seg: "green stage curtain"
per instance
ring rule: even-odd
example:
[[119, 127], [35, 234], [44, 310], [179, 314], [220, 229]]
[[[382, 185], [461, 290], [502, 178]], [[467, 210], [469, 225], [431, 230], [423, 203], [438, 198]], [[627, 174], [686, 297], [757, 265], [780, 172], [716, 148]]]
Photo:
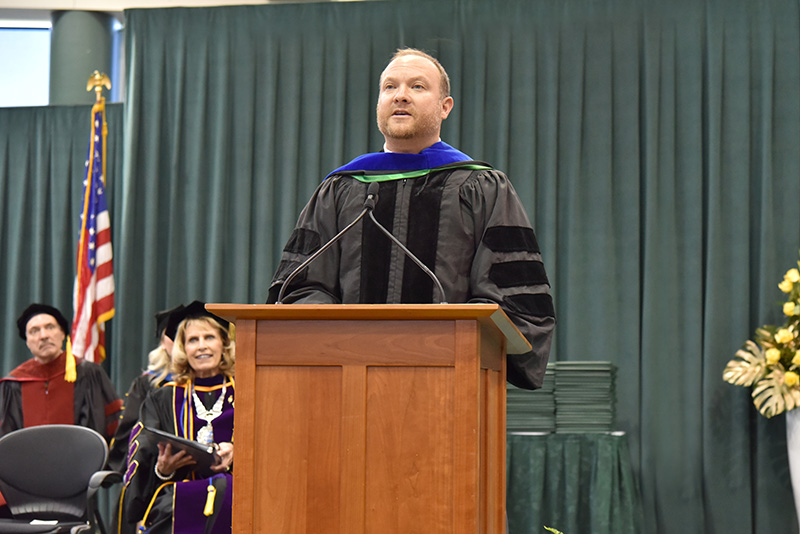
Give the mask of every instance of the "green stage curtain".
[[[758, 323], [780, 320], [778, 280], [795, 261], [800, 242], [800, 98], [800, 19], [796, 0], [724, 0], [658, 2], [646, 0], [468, 0], [433, 2], [365, 2], [128, 11], [126, 17], [128, 68], [125, 213], [121, 234], [129, 262], [120, 290], [120, 320], [146, 320], [157, 309], [192, 299], [262, 303], [279, 253], [303, 204], [326, 172], [362, 153], [383, 146], [374, 118], [378, 76], [393, 50], [404, 45], [423, 48], [439, 56], [451, 76], [456, 107], [444, 127], [443, 140], [508, 172], [526, 205], [539, 238], [559, 317], [554, 359], [607, 359], [618, 365], [618, 427], [628, 433], [634, 470], [641, 486], [645, 533], [785, 531], [794, 527], [783, 440], [783, 420], [765, 421], [754, 414], [746, 391], [721, 382], [721, 369]], [[113, 341], [125, 347], [142, 346], [142, 331], [127, 329]]]
[[[746, 390], [721, 382], [722, 368], [759, 324], [782, 322], [778, 281], [796, 263], [800, 240], [800, 15], [797, 0], [412, 0], [400, 1], [131, 10], [126, 12], [127, 81], [121, 178], [111, 177], [118, 314], [112, 321], [111, 372], [123, 392], [153, 346], [153, 312], [189, 300], [260, 303], [299, 210], [327, 172], [363, 152], [382, 148], [374, 117], [378, 76], [393, 50], [404, 45], [423, 48], [438, 56], [451, 75], [456, 107], [444, 127], [443, 140], [509, 173], [536, 228], [553, 291], [558, 321], [553, 360], [609, 360], [617, 365], [617, 427], [628, 435], [632, 468], [641, 492], [644, 534], [797, 532], [787, 469], [783, 417], [766, 420], [755, 413]], [[50, 144], [38, 149], [28, 123], [11, 127], [4, 111], [1, 126], [3, 276], [7, 327], [4, 368], [25, 349], [14, 337], [13, 320], [21, 303], [51, 296], [61, 307], [69, 307], [79, 184], [70, 182], [72, 203], [64, 206], [52, 197], [67, 186], [50, 175]], [[48, 139], [74, 139], [77, 161], [86, 142], [82, 127], [62, 134], [42, 125]], [[37, 110], [18, 110], [35, 125]]]

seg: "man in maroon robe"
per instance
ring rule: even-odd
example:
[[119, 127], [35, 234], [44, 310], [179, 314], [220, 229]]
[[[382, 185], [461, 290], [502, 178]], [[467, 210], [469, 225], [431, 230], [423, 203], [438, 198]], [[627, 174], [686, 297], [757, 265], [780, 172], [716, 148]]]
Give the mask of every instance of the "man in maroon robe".
[[105, 371], [99, 365], [68, 355], [63, 349], [68, 330], [68, 323], [60, 311], [53, 307], [41, 304], [32, 304], [22, 313], [17, 322], [20, 337], [25, 340], [32, 357], [14, 369], [7, 377], [0, 379], [0, 436], [17, 429], [46, 424], [74, 424], [92, 428], [110, 440], [115, 431], [122, 403]]
[[[119, 397], [105, 371], [97, 364], [76, 358], [62, 350], [69, 329], [67, 321], [58, 309], [44, 304], [31, 304], [17, 320], [20, 337], [25, 341], [33, 357], [15, 368], [7, 377], [0, 379], [0, 437], [17, 429], [48, 424], [74, 424], [91, 428], [99, 432], [109, 441], [114, 434], [123, 402]], [[0, 493], [0, 517], [8, 517], [5, 500]]]

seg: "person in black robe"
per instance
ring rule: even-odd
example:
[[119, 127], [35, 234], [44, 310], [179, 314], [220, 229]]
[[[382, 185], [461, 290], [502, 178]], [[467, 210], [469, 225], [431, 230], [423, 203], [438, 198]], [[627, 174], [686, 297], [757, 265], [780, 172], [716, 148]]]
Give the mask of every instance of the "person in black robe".
[[[131, 432], [129, 452], [121, 499], [120, 531], [129, 531], [132, 526], [141, 525], [140, 531], [153, 534], [168, 533], [176, 534], [200, 532], [226, 534], [231, 530], [233, 445], [233, 414], [235, 391], [234, 373], [235, 359], [234, 343], [229, 334], [227, 322], [205, 311], [203, 303], [194, 301], [174, 317], [179, 321], [172, 356], [172, 381], [153, 391], [142, 404], [139, 421]], [[215, 447], [220, 462], [204, 473], [196, 469], [194, 460], [183, 451], [176, 451], [166, 442], [155, 439], [146, 429], [154, 429]]]
[[[384, 151], [361, 156], [325, 177], [302, 212], [286, 245], [268, 292], [267, 302], [314, 304], [370, 303], [497, 303], [532, 345], [530, 353], [507, 355], [507, 381], [521, 388], [534, 389], [542, 386], [556, 320], [550, 288], [536, 236], [512, 184], [503, 173], [440, 141], [441, 124], [453, 108], [448, 75], [436, 59], [416, 49], [399, 50], [381, 75], [377, 111], [378, 126], [385, 138]], [[367, 205], [366, 197], [378, 192], [372, 216], [435, 274], [442, 286], [441, 292], [430, 275], [419, 267], [367, 216], [303, 269], [294, 271], [360, 215]]]
[[[25, 341], [32, 357], [12, 370], [9, 375], [0, 380], [0, 436], [22, 428], [48, 424], [71, 424], [83, 426], [93, 429], [110, 441], [114, 433], [122, 403], [105, 371], [97, 364], [77, 358], [63, 350], [69, 326], [67, 320], [59, 310], [49, 305], [34, 303], [27, 307], [17, 320], [19, 336]], [[8, 517], [4, 498], [0, 494], [0, 517]]]
[[159, 345], [148, 354], [148, 364], [147, 369], [133, 380], [125, 396], [123, 410], [109, 451], [108, 468], [122, 473], [126, 467], [130, 432], [138, 420], [141, 406], [145, 398], [153, 391], [171, 380], [172, 376], [170, 372], [173, 343], [177, 328], [177, 322], [170, 323], [170, 317], [174, 314], [178, 314], [184, 309], [183, 304], [173, 308], [156, 313], [155, 317], [156, 325], [156, 337], [159, 341]]
[[20, 337], [25, 341], [33, 357], [11, 371], [9, 375], [0, 380], [0, 436], [20, 428], [46, 424], [73, 424], [87, 427], [97, 431], [110, 441], [115, 431], [122, 402], [108, 376], [99, 365], [67, 354], [63, 349], [69, 326], [62, 313], [54, 307], [42, 304], [32, 304], [18, 317], [17, 324]]

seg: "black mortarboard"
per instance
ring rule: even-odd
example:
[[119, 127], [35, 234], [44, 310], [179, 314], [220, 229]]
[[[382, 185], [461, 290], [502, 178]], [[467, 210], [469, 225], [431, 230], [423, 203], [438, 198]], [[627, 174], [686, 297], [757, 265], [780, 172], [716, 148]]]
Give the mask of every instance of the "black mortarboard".
[[230, 331], [230, 323], [227, 321], [209, 312], [205, 308], [205, 303], [195, 300], [178, 311], [171, 313], [169, 317], [168, 324], [166, 332], [167, 336], [174, 340], [174, 337], [181, 322], [185, 319], [192, 318], [209, 317], [217, 321], [226, 331]]
[[69, 325], [67, 320], [57, 308], [48, 305], [35, 303], [29, 306], [25, 309], [17, 320], [17, 325], [19, 330], [19, 334], [22, 339], [26, 341], [26, 329], [28, 321], [33, 317], [40, 314], [48, 314], [55, 318], [64, 333], [67, 335], [69, 334]]
[[[162, 334], [166, 334], [169, 338], [174, 340], [175, 331], [172, 331], [170, 336], [170, 331], [168, 331], [170, 315], [181, 312], [185, 307], [181, 304], [177, 306], [166, 310], [160, 311], [155, 314], [156, 328], [156, 332], [155, 334], [157, 339], [161, 338]], [[177, 329], [177, 325], [176, 323], [175, 329]]]

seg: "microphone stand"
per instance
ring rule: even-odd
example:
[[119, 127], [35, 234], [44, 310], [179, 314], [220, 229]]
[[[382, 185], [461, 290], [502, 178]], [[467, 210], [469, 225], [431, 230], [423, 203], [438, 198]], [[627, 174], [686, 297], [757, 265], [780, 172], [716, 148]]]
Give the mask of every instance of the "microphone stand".
[[348, 225], [292, 271], [281, 286], [276, 302], [276, 304], [282, 304], [285, 291], [291, 281], [305, 268], [315, 259], [324, 252], [344, 234], [348, 231], [364, 217], [368, 212], [370, 218], [385, 235], [402, 250], [407, 257], [408, 257], [433, 280], [436, 285], [440, 298], [440, 304], [446, 304], [446, 297], [441, 283], [434, 273], [420, 260], [398, 239], [378, 222], [373, 213], [377, 201], [379, 185], [378, 182], [372, 182], [369, 186], [363, 209], [361, 213]]

